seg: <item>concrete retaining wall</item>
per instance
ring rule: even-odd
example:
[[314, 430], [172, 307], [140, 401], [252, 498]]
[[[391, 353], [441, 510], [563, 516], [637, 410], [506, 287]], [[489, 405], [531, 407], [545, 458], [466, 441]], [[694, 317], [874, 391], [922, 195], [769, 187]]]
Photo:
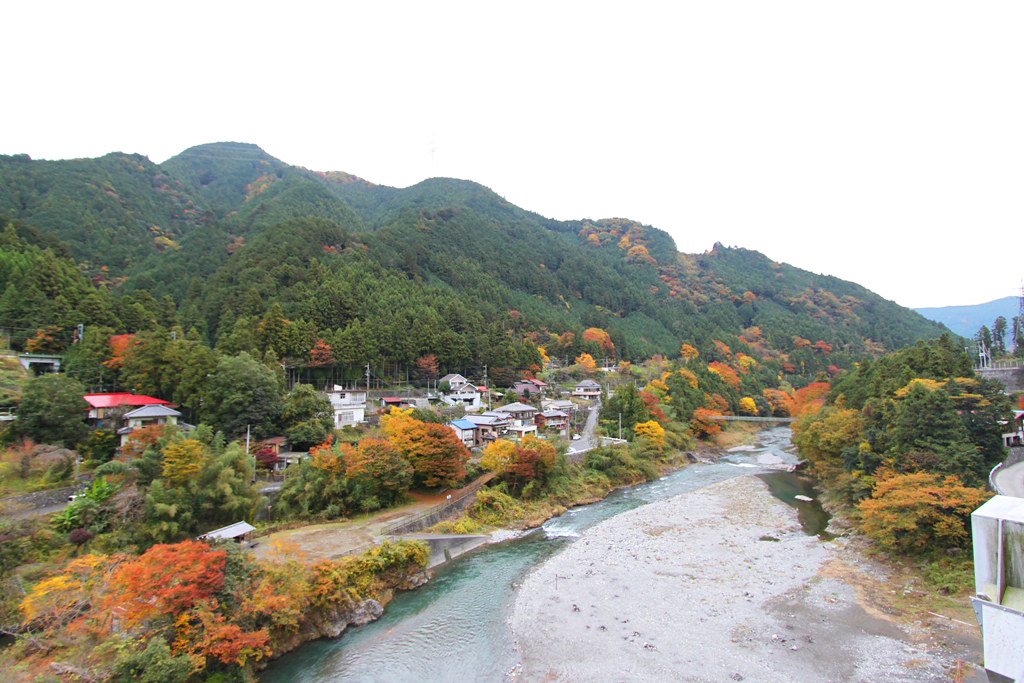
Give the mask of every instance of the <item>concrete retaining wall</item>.
[[1007, 392], [1014, 392], [1024, 390], [1024, 368], [1016, 368], [989, 367], [975, 370], [981, 376], [987, 379], [994, 379], [1000, 381], [1005, 387]]
[[25, 494], [0, 498], [0, 508], [9, 510], [22, 509], [39, 509], [54, 506], [68, 501], [68, 497], [72, 494], [84, 490], [89, 482], [84, 482], [77, 485]]
[[440, 522], [460, 515], [476, 502], [475, 491], [429, 514], [415, 519], [389, 530], [389, 535], [409, 534], [429, 527]]
[[403, 540], [418, 541], [426, 543], [429, 549], [428, 569], [442, 564], [490, 541], [490, 535], [446, 535], [416, 534], [404, 534], [400, 536], [390, 536], [390, 540]]

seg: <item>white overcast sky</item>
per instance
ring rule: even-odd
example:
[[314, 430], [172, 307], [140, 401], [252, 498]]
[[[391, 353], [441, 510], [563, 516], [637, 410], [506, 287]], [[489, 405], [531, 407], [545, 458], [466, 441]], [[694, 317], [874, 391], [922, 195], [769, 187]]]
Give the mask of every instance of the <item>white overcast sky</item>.
[[716, 242], [759, 250], [775, 260], [848, 279], [908, 307], [972, 304], [1019, 293], [1022, 281], [1024, 144], [1024, 2], [861, 1], [539, 2], [97, 2], [5, 2], [0, 152], [50, 159], [97, 156], [113, 151], [138, 152], [159, 163], [192, 145], [225, 140], [252, 142], [286, 162], [317, 170], [344, 170], [374, 182], [403, 187], [434, 175], [474, 179], [523, 208], [560, 219], [624, 216], [669, 231], [681, 251], [704, 252]]

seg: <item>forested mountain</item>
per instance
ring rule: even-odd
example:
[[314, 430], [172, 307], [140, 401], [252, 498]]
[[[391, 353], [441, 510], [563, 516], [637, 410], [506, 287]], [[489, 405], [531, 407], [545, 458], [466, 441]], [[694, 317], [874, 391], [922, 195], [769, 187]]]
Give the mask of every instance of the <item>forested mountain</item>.
[[982, 326], [992, 327], [995, 320], [1002, 315], [1009, 322], [1019, 313], [1019, 298], [1010, 296], [975, 305], [935, 307], [914, 309], [927, 319], [942, 323], [956, 334], [968, 338], [974, 337]]
[[[25, 156], [0, 156], [0, 212], [17, 220], [0, 245], [5, 292], [0, 303], [0, 324], [22, 328], [100, 323], [119, 333], [176, 324], [224, 352], [268, 353], [304, 364], [316, 343], [331, 347], [329, 362], [358, 363], [387, 359], [407, 364], [432, 353], [444, 367], [494, 366], [523, 369], [536, 362], [540, 346], [552, 357], [571, 359], [582, 350], [629, 360], [659, 354], [676, 358], [683, 341], [703, 350], [719, 339], [778, 367], [780, 372], [806, 377], [943, 333], [944, 328], [857, 285], [773, 262], [757, 252], [718, 245], [701, 255], [679, 254], [667, 233], [626, 219], [555, 221], [516, 207], [485, 187], [469, 181], [435, 178], [404, 189], [379, 186], [342, 172], [322, 173], [288, 165], [249, 143], [217, 143], [194, 147], [157, 166], [142, 156], [113, 153], [98, 159], [34, 161]], [[40, 284], [38, 269], [21, 263], [28, 258], [62, 264], [60, 281]], [[591, 327], [607, 331], [610, 342], [602, 346], [582, 336]], [[59, 293], [66, 301], [39, 309], [32, 306]]]

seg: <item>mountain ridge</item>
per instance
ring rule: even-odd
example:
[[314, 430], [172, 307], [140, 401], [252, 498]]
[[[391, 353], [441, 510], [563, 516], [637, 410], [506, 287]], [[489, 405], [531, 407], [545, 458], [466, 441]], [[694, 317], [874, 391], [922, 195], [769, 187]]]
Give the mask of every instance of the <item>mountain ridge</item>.
[[[309, 326], [294, 351], [318, 336], [351, 347], [363, 324], [379, 330], [429, 310], [430, 329], [419, 346], [405, 344], [397, 331], [350, 355], [353, 359], [400, 348], [405, 361], [459, 336], [463, 344], [472, 336], [519, 335], [536, 344], [574, 353], [583, 347], [574, 338], [590, 327], [607, 331], [620, 358], [673, 357], [684, 339], [708, 347], [715, 337], [758, 350], [762, 357], [794, 360], [806, 375], [943, 333], [945, 329], [853, 283], [775, 262], [757, 251], [716, 245], [702, 254], [681, 253], [668, 233], [626, 218], [555, 220], [516, 206], [491, 189], [468, 179], [430, 178], [405, 188], [389, 188], [341, 171], [320, 172], [286, 164], [251, 143], [198, 144], [156, 166], [144, 157], [114, 153], [97, 159], [38, 163], [21, 157], [0, 157], [0, 212], [22, 220], [63, 241], [92, 282], [125, 295], [168, 297], [190, 327], [216, 345], [247, 326], [255, 330], [276, 305], [284, 318]], [[357, 281], [360, 277], [382, 282], [409, 299], [392, 301], [390, 314]], [[481, 362], [486, 354], [469, 348], [453, 353], [450, 362]], [[807, 351], [817, 341], [829, 353]]]

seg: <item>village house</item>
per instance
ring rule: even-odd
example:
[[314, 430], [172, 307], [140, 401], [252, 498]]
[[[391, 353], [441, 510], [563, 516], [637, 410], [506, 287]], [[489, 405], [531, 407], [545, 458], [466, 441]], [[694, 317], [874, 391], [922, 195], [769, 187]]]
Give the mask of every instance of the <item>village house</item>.
[[455, 433], [457, 437], [468, 448], [473, 448], [478, 445], [479, 430], [473, 422], [466, 419], [456, 419], [447, 424]]
[[491, 442], [497, 439], [508, 431], [510, 420], [509, 415], [495, 412], [486, 412], [479, 415], [468, 415], [463, 418], [474, 424], [478, 429], [478, 439], [480, 443]]
[[92, 427], [105, 427], [111, 429], [116, 429], [120, 422], [120, 417], [124, 411], [148, 405], [169, 405], [168, 401], [144, 395], [139, 395], [124, 392], [106, 393], [86, 394], [82, 397], [89, 404], [88, 421]]
[[533, 379], [524, 379], [516, 381], [512, 386], [511, 390], [521, 397], [532, 397], [544, 394], [548, 386], [544, 381]]
[[367, 391], [359, 389], [345, 389], [335, 384], [333, 389], [326, 394], [331, 403], [334, 414], [334, 428], [341, 428], [366, 422]]
[[174, 425], [186, 430], [195, 429], [192, 425], [177, 422], [181, 413], [165, 405], [153, 404], [155, 405], [146, 405], [124, 414], [123, 419], [127, 421], [127, 425], [117, 430], [117, 434], [121, 436], [120, 445], [123, 447], [131, 433], [137, 430], [154, 425]]
[[447, 383], [451, 392], [456, 392], [465, 386], [471, 384], [468, 379], [460, 374], [454, 374], [450, 373], [441, 378], [438, 384]]
[[509, 431], [513, 433], [515, 437], [521, 439], [527, 434], [531, 433], [536, 434], [537, 428], [534, 418], [537, 412], [535, 407], [518, 402], [497, 408], [492, 412], [502, 413], [507, 414], [510, 418]]
[[578, 383], [572, 392], [572, 396], [591, 400], [600, 398], [601, 392], [601, 387], [597, 382], [587, 379]]
[[440, 395], [441, 401], [447, 405], [452, 406], [462, 405], [467, 412], [477, 412], [482, 406], [482, 398], [480, 388], [468, 382], [459, 385], [458, 389], [453, 388], [449, 393]]
[[393, 408], [404, 409], [417, 407], [415, 402], [412, 398], [394, 397], [383, 397], [380, 399], [382, 408], [385, 412]]
[[547, 410], [559, 410], [570, 416], [574, 414], [578, 410], [578, 406], [573, 401], [566, 399], [546, 399], [541, 402], [542, 409]]
[[538, 413], [535, 417], [535, 423], [539, 430], [548, 429], [553, 429], [558, 430], [560, 434], [564, 435], [568, 425], [568, 415], [560, 410], [551, 409]]

